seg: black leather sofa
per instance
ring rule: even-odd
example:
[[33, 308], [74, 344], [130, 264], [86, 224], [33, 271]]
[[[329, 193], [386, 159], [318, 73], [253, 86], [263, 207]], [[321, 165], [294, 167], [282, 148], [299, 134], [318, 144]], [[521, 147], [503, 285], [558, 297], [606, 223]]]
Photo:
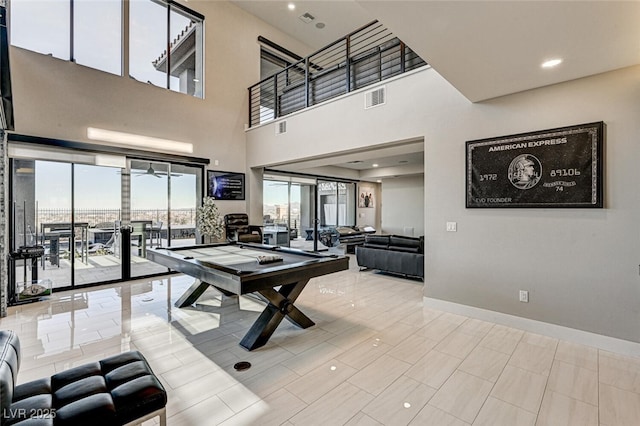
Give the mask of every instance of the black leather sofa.
[[412, 277], [424, 278], [424, 236], [419, 238], [393, 235], [365, 235], [365, 241], [361, 246], [357, 246], [355, 250], [357, 263], [361, 270], [366, 269], [375, 269], [386, 272]]
[[344, 244], [346, 253], [355, 253], [355, 247], [364, 243], [365, 239], [365, 235], [375, 232], [375, 230], [367, 231], [368, 227], [353, 227], [342, 226], [338, 227], [331, 227], [323, 229], [319, 231], [319, 241], [327, 247], [337, 247]]
[[167, 401], [166, 391], [151, 370], [147, 362], [140, 352], [132, 351], [119, 354], [94, 362], [75, 367], [44, 378], [31, 381], [16, 386], [20, 360], [20, 342], [18, 336], [12, 331], [0, 330], [0, 426], [108, 426], [137, 424], [159, 415], [161, 426], [166, 426], [166, 415], [165, 408]]

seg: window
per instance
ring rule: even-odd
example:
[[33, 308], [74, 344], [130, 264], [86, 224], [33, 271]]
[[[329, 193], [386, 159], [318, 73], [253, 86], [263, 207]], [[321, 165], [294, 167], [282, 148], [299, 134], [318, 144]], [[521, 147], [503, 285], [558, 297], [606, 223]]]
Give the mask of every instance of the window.
[[122, 49], [121, 21], [122, 11], [121, 0], [103, 0], [99, 1], [83, 0], [74, 0], [74, 15], [73, 19], [74, 29], [73, 59], [76, 63], [117, 75], [122, 75], [121, 65]]
[[130, 76], [137, 80], [179, 92], [202, 98], [203, 94], [203, 17], [173, 2], [167, 3], [147, 0], [130, 1], [130, 55]]
[[12, 0], [10, 4], [10, 16], [11, 44], [26, 49], [65, 60], [70, 60], [70, 4], [69, 0], [32, 1], [27, 0]]
[[331, 181], [318, 181], [318, 206], [319, 204], [318, 216], [320, 220], [320, 225], [325, 227], [336, 226], [354, 226], [356, 209], [355, 200], [355, 183]]
[[260, 75], [261, 80], [271, 76], [283, 70], [292, 64], [284, 59], [268, 51], [261, 47], [261, 63], [260, 61], [261, 69]]
[[12, 0], [11, 5], [11, 36], [13, 45], [65, 60], [71, 60], [86, 66], [115, 74], [121, 74], [121, 0], [103, 0], [99, 2], [88, 0], [50, 0], [46, 1]]
[[157, 71], [154, 64], [167, 46], [167, 29], [166, 6], [150, 1], [130, 1], [130, 21], [129, 25], [130, 45], [129, 59], [130, 63], [130, 76], [137, 80], [161, 87], [167, 87], [166, 74]]
[[123, 6], [129, 4], [129, 53], [128, 58], [129, 76], [139, 81], [197, 97], [203, 98], [204, 17], [171, 0], [112, 0], [12, 0], [10, 13], [11, 42], [16, 46], [118, 75], [122, 75], [123, 52], [122, 48]]

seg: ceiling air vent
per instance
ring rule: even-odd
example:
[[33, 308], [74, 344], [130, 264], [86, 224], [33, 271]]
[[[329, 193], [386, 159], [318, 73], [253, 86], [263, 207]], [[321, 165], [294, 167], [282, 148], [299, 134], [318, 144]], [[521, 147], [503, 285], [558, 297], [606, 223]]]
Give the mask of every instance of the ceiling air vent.
[[314, 16], [307, 12], [300, 16], [299, 15], [299, 19], [308, 24], [308, 23], [312, 22], [315, 18]]
[[376, 89], [366, 92], [365, 93], [365, 110], [379, 105], [385, 104], [386, 100], [386, 88], [387, 87], [383, 86]]
[[285, 121], [281, 121], [277, 123], [276, 122], [275, 133], [276, 135], [283, 134], [287, 132], [287, 122]]

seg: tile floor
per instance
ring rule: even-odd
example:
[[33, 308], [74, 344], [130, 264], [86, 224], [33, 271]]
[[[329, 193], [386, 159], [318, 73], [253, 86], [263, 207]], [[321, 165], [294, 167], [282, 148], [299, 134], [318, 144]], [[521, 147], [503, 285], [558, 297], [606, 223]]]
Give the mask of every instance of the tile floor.
[[[169, 426], [188, 425], [461, 425], [552, 425], [605, 426], [640, 425], [640, 360], [446, 312], [423, 308], [422, 283], [368, 271], [359, 272], [354, 264], [350, 270], [311, 280], [296, 303], [317, 325], [303, 331], [284, 320], [267, 345], [250, 353], [237, 344], [262, 309], [262, 303], [251, 297], [224, 300], [214, 291], [207, 291], [195, 308], [177, 309], [172, 304], [194, 280], [181, 275], [55, 294], [48, 300], [10, 308], [8, 316], [0, 320], [0, 327], [17, 331], [21, 339], [23, 359], [18, 380], [24, 382], [129, 349], [141, 350], [168, 391], [167, 413]], [[232, 366], [239, 361], [250, 361], [253, 367], [239, 373]]]

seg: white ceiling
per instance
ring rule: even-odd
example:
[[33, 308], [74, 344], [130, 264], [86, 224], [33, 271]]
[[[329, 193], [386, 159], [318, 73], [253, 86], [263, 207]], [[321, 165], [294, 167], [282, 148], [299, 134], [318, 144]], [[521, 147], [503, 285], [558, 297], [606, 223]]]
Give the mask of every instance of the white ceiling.
[[[505, 95], [640, 64], [640, 1], [413, 1], [355, 0], [329, 1], [294, 1], [296, 11], [288, 11], [288, 1], [232, 1], [239, 6], [315, 49], [319, 49], [376, 18], [415, 51], [470, 101], [478, 102]], [[542, 61], [559, 57], [564, 61], [554, 69], [540, 68]], [[307, 11], [316, 18], [311, 24], [304, 24], [298, 17]], [[334, 164], [352, 168], [344, 158], [335, 158]], [[326, 26], [320, 30], [315, 27], [316, 22], [323, 22]]]
[[[274, 0], [250, 1], [230, 0], [234, 4], [307, 45], [316, 51], [345, 36], [358, 28], [375, 20], [370, 14], [354, 1], [350, 0], [327, 1], [309, 0], [284, 1]], [[311, 14], [315, 19], [307, 24], [298, 17], [306, 13]], [[288, 9], [289, 2], [297, 6], [293, 11]], [[319, 23], [325, 23], [324, 28], [319, 29], [315, 26]], [[303, 56], [306, 52], [293, 52]]]
[[[343, 153], [337, 156], [329, 156], [296, 162], [291, 162], [284, 164], [276, 165], [270, 168], [284, 171], [316, 174], [329, 176], [332, 170], [342, 177], [355, 177], [351, 174], [356, 173], [355, 178], [368, 181], [374, 181], [402, 176], [421, 174], [424, 172], [424, 148], [422, 140], [411, 140], [391, 144], [374, 149], [361, 150], [355, 152]], [[349, 169], [340, 175], [339, 170], [333, 168]]]
[[[417, 1], [365, 1], [357, 2], [385, 25], [416, 52], [466, 97], [475, 102], [635, 65], [640, 63], [640, 2], [636, 1]], [[563, 58], [562, 64], [552, 69], [540, 68], [541, 62], [553, 58]]]

